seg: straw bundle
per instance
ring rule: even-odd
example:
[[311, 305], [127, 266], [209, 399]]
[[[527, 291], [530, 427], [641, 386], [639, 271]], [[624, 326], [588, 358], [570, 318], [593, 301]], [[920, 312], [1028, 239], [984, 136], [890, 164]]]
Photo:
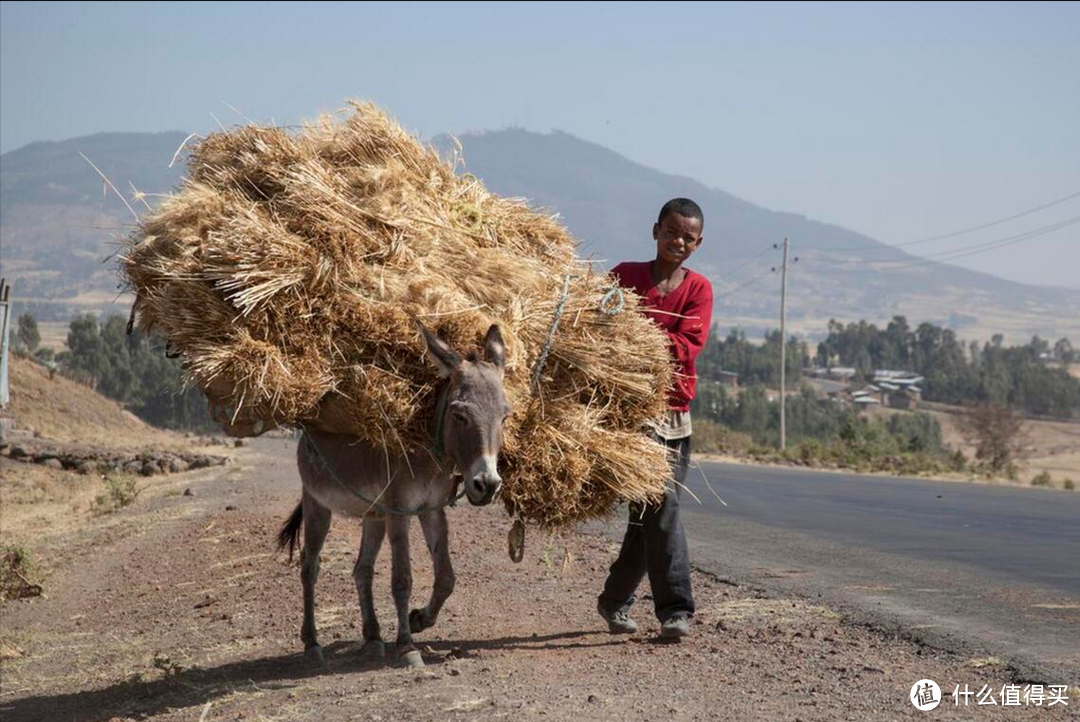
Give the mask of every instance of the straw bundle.
[[[637, 301], [627, 292], [624, 311], [608, 316], [599, 303], [614, 282], [576, 259], [574, 240], [561, 225], [518, 201], [497, 197], [418, 142], [372, 105], [355, 104], [341, 117], [326, 117], [296, 133], [253, 125], [216, 133], [199, 142], [188, 157], [189, 173], [179, 190], [142, 221], [121, 256], [121, 273], [137, 296], [134, 312], [141, 329], [162, 333], [231, 435], [256, 435], [277, 425], [306, 424], [359, 437], [395, 452], [430, 446], [439, 378], [426, 360], [414, 319], [420, 319], [460, 351], [477, 345], [491, 323], [500, 323], [507, 346], [506, 390], [515, 412], [507, 424], [503, 456], [504, 498], [510, 512], [542, 527], [556, 527], [608, 514], [618, 500], [643, 501], [658, 496], [668, 474], [664, 448], [642, 435], [643, 424], [663, 413], [671, 374], [665, 336], [636, 311]], [[530, 389], [531, 375], [561, 301], [561, 319], [536, 389]]]

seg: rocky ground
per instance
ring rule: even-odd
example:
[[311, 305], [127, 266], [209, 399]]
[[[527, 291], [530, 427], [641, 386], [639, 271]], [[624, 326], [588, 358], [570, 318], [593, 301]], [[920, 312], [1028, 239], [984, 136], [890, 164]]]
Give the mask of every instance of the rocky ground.
[[229, 457], [181, 450], [165, 451], [150, 449], [136, 450], [95, 445], [83, 445], [29, 438], [23, 439], [16, 438], [8, 442], [0, 442], [0, 455], [20, 462], [38, 464], [52, 469], [74, 471], [80, 474], [122, 474], [146, 476], [168, 473], [180, 473], [193, 469], [224, 465]]
[[[776, 598], [752, 586], [697, 572], [694, 581], [699, 609], [690, 639], [674, 644], [659, 643], [647, 598], [635, 610], [643, 631], [633, 636], [609, 636], [595, 611], [595, 596], [617, 548], [618, 523], [552, 539], [531, 531], [523, 563], [510, 562], [506, 549], [507, 520], [501, 509], [462, 507], [451, 509], [451, 545], [459, 584], [435, 627], [416, 638], [429, 666], [419, 671], [387, 662], [362, 661], [356, 651], [360, 620], [351, 569], [359, 543], [358, 524], [337, 518], [327, 543], [318, 590], [318, 620], [329, 666], [317, 669], [304, 661], [299, 636], [301, 601], [298, 569], [273, 547], [277, 529], [297, 499], [299, 488], [290, 439], [276, 438], [233, 451], [234, 464], [155, 477], [134, 504], [108, 514], [91, 514], [83, 503], [97, 479], [59, 470], [32, 495], [20, 475], [40, 468], [3, 459], [0, 515], [5, 543], [17, 542], [34, 552], [44, 596], [5, 602], [0, 623], [0, 715], [5, 721], [31, 720], [376, 720], [517, 719], [844, 720], [952, 719], [1073, 719], [1080, 697], [1074, 688], [1068, 707], [1001, 706], [1003, 684], [1023, 684], [991, 661], [965, 659], [850, 623], [831, 610], [797, 598]], [[385, 548], [376, 574], [377, 604], [387, 639], [393, 639], [394, 614], [389, 592], [389, 556]], [[423, 604], [432, 575], [418, 528], [413, 527], [414, 604]], [[947, 697], [933, 713], [918, 712], [907, 697], [919, 679], [937, 680]], [[955, 685], [993, 689], [998, 705], [956, 706], [950, 694]]]

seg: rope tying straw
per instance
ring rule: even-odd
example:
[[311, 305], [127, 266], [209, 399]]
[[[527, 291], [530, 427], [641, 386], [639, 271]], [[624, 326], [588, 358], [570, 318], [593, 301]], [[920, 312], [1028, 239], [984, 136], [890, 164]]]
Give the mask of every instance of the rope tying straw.
[[625, 301], [621, 287], [613, 286], [602, 298], [599, 304], [599, 310], [604, 313], [610, 316], [618, 315], [624, 309]]
[[561, 319], [564, 307], [569, 296], [569, 286], [571, 279], [578, 277], [567, 273], [564, 277], [564, 285], [560, 299], [555, 309], [545, 342], [534, 368], [531, 385], [531, 391], [535, 392], [539, 384], [540, 376], [552, 346], [554, 337]]

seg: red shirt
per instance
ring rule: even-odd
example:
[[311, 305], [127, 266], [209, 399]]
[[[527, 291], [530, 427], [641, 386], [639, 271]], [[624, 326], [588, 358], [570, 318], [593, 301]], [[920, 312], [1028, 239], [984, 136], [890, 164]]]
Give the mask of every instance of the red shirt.
[[677, 288], [665, 295], [658, 294], [651, 277], [651, 262], [623, 262], [610, 271], [622, 287], [632, 290], [642, 297], [642, 306], [646, 309], [654, 309], [665, 313], [651, 313], [645, 309], [644, 314], [656, 323], [669, 336], [669, 350], [675, 363], [676, 374], [669, 395], [670, 409], [678, 411], [688, 411], [696, 390], [696, 359], [706, 342], [711, 323], [713, 295], [711, 284], [707, 278], [688, 269], [683, 280]]

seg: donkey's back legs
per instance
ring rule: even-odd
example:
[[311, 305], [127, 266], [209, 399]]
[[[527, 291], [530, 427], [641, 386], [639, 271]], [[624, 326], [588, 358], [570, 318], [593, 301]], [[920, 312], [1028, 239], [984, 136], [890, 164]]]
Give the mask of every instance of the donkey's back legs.
[[304, 545], [300, 555], [304, 610], [301, 635], [307, 657], [320, 664], [325, 663], [317, 639], [317, 631], [315, 621], [315, 588], [319, 572], [321, 550], [330, 527], [331, 511], [317, 502], [312, 496], [305, 492], [302, 497]]

